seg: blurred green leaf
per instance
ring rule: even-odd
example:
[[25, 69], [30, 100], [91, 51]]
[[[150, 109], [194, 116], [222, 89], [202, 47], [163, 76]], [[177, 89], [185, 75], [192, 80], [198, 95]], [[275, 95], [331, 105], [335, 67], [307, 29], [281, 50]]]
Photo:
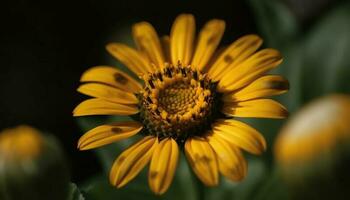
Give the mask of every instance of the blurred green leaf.
[[347, 2], [334, 9], [321, 20], [315, 26], [307, 36], [300, 42], [300, 50], [303, 51], [302, 75], [301, 79], [302, 83], [302, 95], [304, 103], [316, 97], [329, 93], [339, 92], [350, 93], [350, 83], [348, 80], [350, 76], [350, 59], [349, 55], [350, 49], [350, 28], [349, 24], [350, 18], [350, 3]]
[[295, 17], [284, 3], [278, 0], [249, 0], [249, 3], [252, 8], [256, 21], [257, 25], [260, 30], [263, 37], [268, 44], [272, 47], [280, 47], [285, 45], [290, 42], [298, 35], [299, 31], [298, 24]]
[[[350, 3], [346, 2], [333, 9], [327, 14], [315, 25], [310, 30], [304, 37], [296, 38], [289, 43], [285, 43], [282, 41], [278, 41], [278, 36], [276, 41], [267, 40], [267, 46], [277, 46], [283, 55], [284, 60], [280, 67], [270, 73], [275, 74], [281, 74], [289, 80], [290, 84], [290, 90], [288, 93], [276, 98], [285, 105], [291, 114], [298, 110], [301, 106], [312, 99], [331, 93], [339, 92], [350, 93], [350, 83], [348, 79], [350, 76], [350, 57], [346, 55], [350, 50], [350, 26], [347, 25], [350, 20]], [[269, 145], [268, 151], [265, 155], [268, 160], [272, 161], [272, 148], [275, 138], [278, 133], [283, 122], [282, 120], [244, 119], [244, 121], [250, 124], [263, 133], [266, 138]], [[268, 5], [260, 5], [263, 7], [255, 9], [265, 10], [265, 12], [260, 11], [261, 17], [258, 22], [263, 23], [262, 32], [267, 32], [263, 29], [272, 30], [284, 30], [285, 23], [273, 23], [268, 20], [269, 14], [265, 8]], [[251, 0], [251, 3], [255, 6], [262, 4], [272, 4], [265, 1], [259, 1]], [[270, 5], [270, 9], [277, 9], [279, 7]], [[284, 34], [277, 31], [273, 34], [282, 35]], [[264, 24], [264, 17], [267, 21]], [[278, 11], [270, 11], [273, 13]], [[276, 37], [272, 35], [268, 37]]]
[[205, 194], [206, 200], [214, 200], [218, 199], [233, 200], [251, 200], [254, 195], [261, 185], [261, 183], [265, 178], [266, 171], [266, 167], [264, 163], [263, 163], [261, 159], [250, 159], [248, 162], [248, 174], [246, 178], [241, 182], [233, 182], [221, 176], [221, 182], [218, 187], [208, 188], [205, 190]]
[[[267, 46], [279, 47], [285, 59], [282, 65], [272, 73], [283, 74], [290, 82], [290, 91], [279, 98], [292, 114], [307, 102], [315, 98], [331, 93], [350, 93], [350, 84], [349, 80], [350, 74], [350, 58], [347, 53], [350, 52], [350, 26], [348, 25], [350, 20], [350, 2], [344, 2], [326, 14], [314, 25], [309, 30], [304, 37], [295, 38], [288, 43], [278, 39], [269, 39], [274, 37], [273, 34], [281, 35], [282, 33], [278, 31], [269, 35], [269, 30], [283, 30], [285, 25], [276, 23], [269, 22], [268, 17], [270, 14], [265, 13], [259, 21], [264, 27], [260, 26], [262, 32], [268, 36]], [[283, 182], [276, 171], [272, 171], [270, 178], [263, 182], [256, 198], [252, 198], [259, 200], [288, 199], [287, 191], [283, 184]], [[271, 150], [274, 139], [280, 128], [279, 124], [258, 119], [245, 120], [263, 133], [267, 139]], [[267, 155], [273, 157], [272, 151], [268, 151]], [[264, 1], [260, 2], [253, 0], [252, 1], [262, 5]], [[254, 8], [264, 10], [264, 5], [260, 8]]]
[[[253, 8], [256, 13], [258, 26], [266, 39], [268, 47], [277, 47], [282, 53], [284, 57], [284, 62], [275, 72], [283, 74], [290, 82], [291, 88], [288, 94], [282, 96], [282, 102], [286, 103], [288, 109], [292, 112], [296, 111], [301, 105], [314, 98], [330, 93], [339, 92], [350, 93], [350, 82], [347, 80], [350, 76], [350, 58], [347, 54], [350, 50], [350, 26], [348, 25], [350, 20], [350, 2], [345, 2], [341, 4], [322, 17], [318, 22], [311, 27], [304, 37], [294, 37], [298, 31], [294, 18], [281, 2], [275, 0], [271, 1], [267, 0], [251, 0], [250, 2]], [[286, 39], [279, 39], [282, 37]]]
[[291, 198], [288, 196], [288, 192], [287, 189], [282, 180], [278, 171], [279, 170], [273, 170], [270, 174], [270, 175], [265, 181], [261, 183], [261, 187], [260, 188], [255, 194], [254, 198], [250, 199], [257, 200], [281, 200], [281, 199], [285, 200], [289, 200]]
[[67, 200], [85, 200], [85, 199], [81, 193], [79, 189], [76, 185], [75, 183], [70, 183], [69, 187], [69, 191]]

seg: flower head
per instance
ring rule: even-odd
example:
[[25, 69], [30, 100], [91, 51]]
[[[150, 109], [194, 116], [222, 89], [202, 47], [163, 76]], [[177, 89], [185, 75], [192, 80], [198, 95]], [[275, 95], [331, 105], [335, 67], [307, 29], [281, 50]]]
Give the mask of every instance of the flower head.
[[[285, 166], [290, 166], [297, 164], [311, 162], [315, 159], [321, 158], [323, 159], [325, 155], [336, 152], [339, 147], [343, 145], [348, 145], [347, 142], [350, 136], [350, 123], [348, 123], [350, 116], [350, 96], [338, 94], [336, 95], [330, 95], [313, 101], [302, 109], [290, 119], [288, 123], [283, 128], [280, 135], [277, 138], [275, 148], [275, 156], [279, 163]], [[324, 156], [320, 156], [322, 153]]]
[[25, 199], [48, 200], [46, 199], [59, 200], [66, 199], [68, 192], [68, 186], [69, 180], [68, 169], [65, 162], [62, 151], [55, 138], [43, 134], [38, 130], [32, 127], [25, 125], [21, 125], [16, 127], [3, 130], [0, 133], [0, 199]]
[[15, 128], [3, 130], [0, 136], [0, 155], [4, 158], [11, 160], [22, 160], [35, 159], [40, 153], [43, 147], [43, 141], [42, 137], [39, 132], [35, 129], [31, 127], [22, 125]]
[[195, 20], [191, 14], [182, 14], [177, 17], [171, 29], [170, 36], [159, 37], [152, 25], [146, 22], [141, 22], [134, 25], [132, 31], [137, 49], [118, 43], [107, 44], [107, 51], [124, 64], [141, 79], [142, 84], [125, 73], [115, 68], [106, 66], [98, 66], [90, 69], [82, 75], [81, 82], [85, 83], [77, 90], [82, 93], [94, 97], [79, 104], [73, 112], [74, 116], [97, 115], [129, 115], [135, 120], [104, 125], [94, 128], [80, 138], [78, 146], [81, 150], [91, 149], [127, 138], [139, 134], [145, 137], [124, 151], [115, 161], [110, 174], [110, 182], [117, 187], [122, 187], [132, 179], [150, 162], [149, 179], [150, 188], [157, 194], [163, 194], [170, 185], [176, 169], [180, 149], [184, 149], [187, 158], [198, 178], [207, 186], [217, 186], [220, 173], [232, 180], [239, 181], [245, 177], [247, 168], [241, 149], [257, 155], [266, 149], [266, 142], [259, 132], [246, 124], [234, 119], [238, 117], [284, 118], [287, 114], [286, 109], [279, 103], [266, 97], [281, 94], [288, 90], [288, 81], [277, 75], [266, 75], [266, 72], [278, 66], [282, 60], [280, 53], [273, 49], [258, 50], [262, 43], [261, 38], [255, 35], [248, 35], [240, 38], [229, 46], [221, 53], [217, 54], [217, 48], [225, 29], [225, 21], [214, 19], [206, 23], [195, 41]]
[[[350, 158], [350, 125], [349, 121], [350, 117], [350, 96], [342, 94], [332, 94], [313, 101], [296, 113], [291, 118], [282, 129], [275, 143], [275, 156], [280, 172], [294, 199], [348, 199], [348, 186], [350, 183], [350, 174], [348, 169]], [[319, 188], [326, 188], [324, 190]]]

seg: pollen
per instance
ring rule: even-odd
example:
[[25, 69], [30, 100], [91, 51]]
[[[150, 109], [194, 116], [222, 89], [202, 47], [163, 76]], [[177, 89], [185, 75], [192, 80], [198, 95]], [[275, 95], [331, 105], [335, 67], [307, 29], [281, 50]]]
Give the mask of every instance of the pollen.
[[185, 139], [190, 136], [201, 134], [203, 129], [212, 119], [215, 113], [215, 104], [218, 98], [215, 90], [216, 84], [211, 81], [206, 75], [188, 66], [179, 66], [166, 65], [164, 69], [156, 71], [143, 77], [145, 84], [144, 88], [140, 96], [140, 103], [141, 117], [150, 134], [162, 137], [172, 137], [180, 141]]

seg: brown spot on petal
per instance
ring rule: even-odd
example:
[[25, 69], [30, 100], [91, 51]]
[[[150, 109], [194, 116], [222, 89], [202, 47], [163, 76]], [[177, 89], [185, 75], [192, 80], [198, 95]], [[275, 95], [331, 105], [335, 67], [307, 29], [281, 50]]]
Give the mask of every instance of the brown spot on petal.
[[143, 36], [138, 36], [137, 39], [140, 51], [145, 51], [146, 50], [145, 43], [147, 39], [148, 38], [146, 38]]
[[114, 133], [118, 133], [122, 132], [122, 129], [117, 127], [114, 127], [110, 130]]
[[149, 177], [149, 178], [154, 179], [157, 177], [158, 173], [159, 172], [153, 171], [151, 171]]
[[119, 162], [123, 162], [124, 161], [126, 157], [124, 156], [120, 157], [118, 160]]
[[119, 73], [115, 73], [114, 76], [115, 79], [118, 83], [123, 84], [125, 85], [128, 81], [126, 77], [123, 75]]
[[289, 88], [289, 82], [287, 81], [271, 81], [267, 83], [267, 86], [270, 88], [281, 90], [288, 90]]
[[206, 155], [201, 156], [197, 154], [193, 157], [195, 157], [195, 162], [199, 162], [204, 163], [206, 164], [211, 162], [211, 159], [209, 157], [205, 156]]
[[201, 162], [206, 163], [210, 163], [211, 161], [211, 159], [210, 158], [206, 156], [202, 156], [200, 159]]
[[210, 44], [214, 42], [216, 38], [216, 35], [212, 35], [207, 41], [207, 44]]
[[255, 64], [259, 66], [264, 66], [264, 65], [273, 63], [278, 61], [282, 58], [279, 56], [275, 57], [270, 57], [264, 58], [260, 60]]
[[224, 61], [227, 63], [232, 63], [234, 59], [232, 56], [228, 55], [227, 54], [224, 58]]

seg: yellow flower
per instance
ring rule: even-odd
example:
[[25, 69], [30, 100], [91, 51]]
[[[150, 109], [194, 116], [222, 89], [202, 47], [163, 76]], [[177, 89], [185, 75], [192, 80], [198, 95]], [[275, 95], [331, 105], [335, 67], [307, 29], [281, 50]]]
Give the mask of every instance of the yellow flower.
[[100, 126], [93, 129], [80, 138], [78, 146], [81, 150], [91, 149], [127, 138], [139, 134], [144, 135], [143, 139], [130, 147], [119, 156], [113, 165], [110, 175], [110, 182], [117, 187], [122, 187], [132, 179], [150, 162], [149, 177], [149, 185], [154, 193], [161, 194], [168, 190], [174, 175], [179, 155], [179, 148], [183, 148], [187, 158], [198, 178], [207, 186], [218, 185], [219, 173], [234, 181], [242, 180], [246, 176], [247, 164], [242, 155], [242, 149], [254, 154], [260, 154], [266, 149], [266, 143], [263, 137], [258, 131], [233, 118], [238, 117], [285, 118], [288, 112], [280, 103], [265, 97], [281, 94], [287, 91], [289, 86], [287, 80], [277, 75], [266, 75], [266, 72], [278, 66], [282, 61], [280, 53], [273, 49], [258, 50], [262, 43], [261, 38], [255, 35], [248, 35], [238, 39], [220, 53], [216, 50], [225, 30], [225, 21], [214, 19], [205, 24], [195, 40], [195, 18], [189, 14], [181, 14], [175, 20], [169, 36], [165, 36], [160, 39], [152, 25], [146, 22], [137, 23], [131, 28], [137, 49], [118, 43], [107, 44], [107, 51], [124, 64], [144, 82], [141, 84], [125, 73], [113, 67], [99, 66], [89, 69], [82, 75], [81, 82], [86, 83], [78, 88], [79, 92], [94, 97], [79, 104], [73, 112], [75, 116], [98, 115], [130, 115], [135, 121], [119, 122]]
[[37, 157], [43, 147], [42, 137], [39, 132], [34, 128], [27, 126], [23, 125], [15, 128], [3, 130], [0, 135], [0, 153], [1, 157], [10, 160], [24, 160], [33, 159]]
[[[348, 188], [350, 181], [350, 176], [348, 168], [350, 155], [349, 147], [350, 135], [350, 95], [335, 94], [326, 96], [313, 101], [295, 114], [291, 118], [282, 129], [276, 140], [275, 147], [275, 157], [282, 176], [294, 198], [292, 199], [348, 199]], [[326, 188], [324, 190], [319, 188]]]
[[68, 192], [69, 177], [68, 173], [68, 169], [61, 149], [54, 137], [42, 134], [40, 131], [32, 127], [25, 125], [21, 125], [16, 127], [3, 130], [0, 133], [0, 199], [12, 199], [59, 200], [66, 199]]
[[349, 139], [350, 135], [350, 125], [349, 121], [350, 117], [350, 97], [346, 95], [330, 95], [314, 101], [293, 116], [289, 122], [285, 125], [276, 141], [275, 150], [275, 154], [278, 161], [282, 164], [288, 166], [294, 163], [304, 163], [319, 157], [320, 154], [328, 154], [345, 141]]

